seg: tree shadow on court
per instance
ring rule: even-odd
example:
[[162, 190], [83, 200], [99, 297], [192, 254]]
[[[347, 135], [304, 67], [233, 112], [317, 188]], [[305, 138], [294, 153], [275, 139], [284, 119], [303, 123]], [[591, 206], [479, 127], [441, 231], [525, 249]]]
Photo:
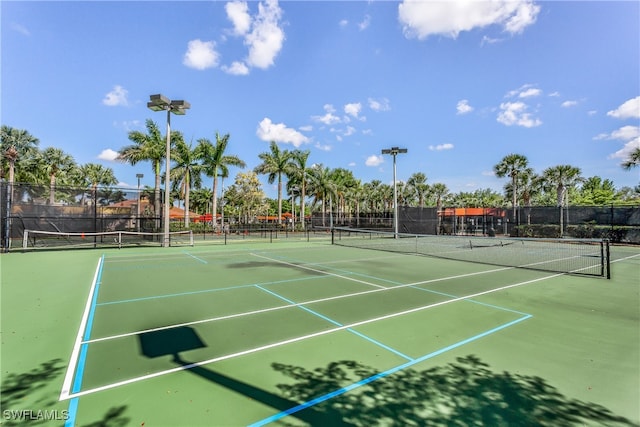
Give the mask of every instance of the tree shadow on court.
[[[2, 384], [0, 388], [0, 406], [4, 410], [39, 409], [48, 409], [58, 401], [58, 393], [48, 385], [59, 376], [63, 374], [65, 367], [61, 359], [51, 359], [26, 372], [20, 373], [7, 373], [2, 375]], [[29, 408], [23, 408], [24, 402], [28, 399]], [[5, 425], [12, 425], [10, 419]]]
[[[195, 330], [189, 327], [180, 327], [166, 330], [162, 330], [143, 333], [138, 336], [141, 352], [145, 356], [151, 358], [171, 355], [173, 363], [185, 367], [185, 371], [269, 406], [278, 411], [286, 410], [297, 405], [296, 401], [286, 398], [233, 378], [205, 367], [183, 359], [180, 353], [187, 351], [206, 347], [206, 345], [200, 338]], [[354, 425], [344, 420], [340, 412], [331, 409], [320, 411], [312, 409], [302, 414], [293, 416], [311, 425], [321, 425], [341, 427], [348, 427]]]
[[310, 275], [323, 276], [327, 274], [320, 271], [311, 270], [304, 266], [293, 263], [288, 263], [273, 261], [246, 261], [244, 262], [240, 262], [229, 264], [228, 263], [227, 268], [234, 269], [239, 269], [260, 268], [264, 267], [269, 268], [293, 269], [291, 270], [301, 271], [305, 272]]
[[[560, 393], [557, 389], [540, 377], [504, 372], [493, 372], [488, 365], [475, 356], [469, 355], [447, 365], [420, 371], [408, 369], [372, 381], [351, 392], [337, 395], [311, 408], [317, 414], [337, 414], [342, 421], [354, 426], [396, 426], [416, 425], [435, 426], [474, 425], [497, 426], [580, 426], [593, 424], [611, 426], [639, 426], [629, 419], [617, 415], [600, 405], [571, 398]], [[378, 371], [354, 361], [338, 361], [310, 371], [302, 367], [275, 363], [271, 366], [294, 382], [277, 385], [284, 398], [301, 403], [326, 395], [354, 383], [378, 375]], [[309, 408], [292, 415], [302, 419]]]
[[[61, 359], [51, 359], [26, 372], [20, 373], [7, 373], [2, 375], [0, 391], [0, 406], [3, 411], [14, 411], [15, 419], [4, 418], [12, 416], [10, 412], [2, 414], [2, 425], [7, 427], [25, 425], [38, 425], [46, 423], [51, 423], [51, 419], [46, 417], [56, 417], [61, 423], [68, 406], [68, 402], [62, 403], [58, 402], [59, 390], [51, 385], [64, 373], [66, 366]], [[101, 420], [86, 425], [83, 427], [121, 427], [127, 425], [130, 420], [123, 416], [126, 406], [121, 406], [109, 409]], [[50, 411], [46, 414], [38, 414], [38, 411]], [[33, 411], [25, 414], [19, 411]]]
[[110, 408], [105, 414], [101, 420], [96, 421], [89, 424], [84, 424], [83, 427], [123, 427], [129, 424], [131, 418], [124, 416], [127, 406], [123, 405], [124, 406], [119, 406]]

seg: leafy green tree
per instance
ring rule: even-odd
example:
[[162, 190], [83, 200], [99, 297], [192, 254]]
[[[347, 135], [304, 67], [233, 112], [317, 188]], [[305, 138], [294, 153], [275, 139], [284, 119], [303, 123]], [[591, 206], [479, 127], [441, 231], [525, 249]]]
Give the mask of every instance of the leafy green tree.
[[229, 177], [229, 167], [233, 166], [242, 168], [246, 167], [245, 162], [235, 155], [231, 155], [225, 154], [230, 138], [230, 134], [221, 135], [216, 131], [216, 140], [215, 144], [205, 138], [198, 139], [198, 145], [196, 149], [199, 153], [199, 156], [202, 160], [204, 166], [203, 171], [205, 175], [213, 178], [212, 191], [212, 210], [214, 221], [216, 222], [218, 193], [218, 177]]
[[516, 154], [509, 154], [502, 159], [499, 163], [494, 166], [494, 171], [497, 177], [509, 177], [511, 180], [512, 196], [513, 218], [515, 222], [517, 214], [518, 177], [527, 170], [528, 160], [524, 155]]
[[608, 179], [603, 179], [598, 176], [594, 176], [585, 179], [580, 190], [577, 202], [581, 204], [592, 205], [601, 205], [610, 204], [614, 202], [616, 198], [616, 190], [612, 181]]
[[249, 223], [255, 215], [265, 208], [265, 195], [257, 175], [255, 172], [250, 172], [246, 173], [237, 173], [234, 184], [229, 187], [225, 193], [225, 198], [230, 204], [236, 208], [236, 212], [239, 218], [242, 218], [244, 223]]
[[287, 150], [280, 150], [280, 149], [275, 141], [271, 141], [270, 146], [270, 151], [261, 153], [258, 156], [262, 162], [254, 169], [254, 173], [267, 175], [268, 184], [273, 184], [277, 179], [278, 209], [278, 224], [281, 224], [282, 220], [282, 178], [290, 172], [292, 168], [292, 154]]

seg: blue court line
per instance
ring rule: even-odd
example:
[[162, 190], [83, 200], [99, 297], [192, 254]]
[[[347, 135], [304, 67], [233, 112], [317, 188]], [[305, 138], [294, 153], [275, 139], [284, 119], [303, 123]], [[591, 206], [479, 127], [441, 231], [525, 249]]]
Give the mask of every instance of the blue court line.
[[186, 251], [184, 251], [182, 252], [189, 256], [197, 260], [202, 263], [207, 264], [208, 264], [208, 262]]
[[206, 293], [238, 289], [250, 287], [254, 287], [258, 285], [268, 285], [307, 280], [328, 278], [332, 276], [311, 276], [313, 277], [308, 277], [289, 279], [270, 282], [262, 282], [251, 284], [234, 286], [222, 288], [215, 288], [196, 291], [183, 292], [179, 293], [159, 295], [122, 300], [110, 301], [97, 304], [99, 306], [134, 302], [157, 299], [176, 297]]
[[[354, 272], [333, 267], [324, 265], [320, 263], [312, 263], [307, 265], [313, 265], [346, 274], [363, 277], [370, 279], [374, 279], [379, 281], [401, 286], [405, 285], [403, 283], [391, 280], [368, 275], [366, 274]], [[523, 315], [529, 315], [526, 313], [511, 309], [478, 301], [473, 299], [467, 299], [465, 301], [501, 310]], [[458, 298], [461, 296], [441, 292], [425, 288], [420, 288], [418, 284], [414, 286], [409, 286], [407, 287], [452, 298]], [[293, 262], [304, 262], [302, 261], [287, 257], [281, 257], [273, 256], [276, 258]]]
[[533, 316], [527, 315], [479, 334], [456, 343], [403, 364], [364, 379], [342, 388], [318, 397], [256, 422], [249, 425], [249, 427], [256, 427], [263, 426], [300, 411], [311, 407], [328, 400], [365, 385], [393, 374], [397, 372], [434, 357], [477, 340], [511, 326], [528, 319]]
[[[84, 333], [83, 340], [86, 341], [90, 339], [91, 331], [96, 308], [99, 289], [101, 282], [105, 256], [103, 253], [102, 259], [96, 280], [96, 284]], [[72, 393], [76, 393], [80, 391], [82, 384], [83, 375], [85, 366], [88, 348], [88, 344], [84, 343], [81, 348], [72, 389]], [[68, 410], [68, 418], [65, 423], [65, 427], [71, 427], [75, 426], [75, 423], [79, 401], [79, 397], [71, 399]]]
[[[401, 352], [390, 347], [351, 328], [347, 328], [346, 330], [365, 339], [370, 342], [391, 352], [405, 359], [410, 361], [415, 360]], [[302, 305], [298, 305], [298, 307], [337, 326], [342, 327], [344, 325], [315, 311], [308, 308]], [[297, 303], [270, 290], [262, 287], [260, 285], [256, 285], [256, 287], [274, 296], [291, 304], [295, 305]]]

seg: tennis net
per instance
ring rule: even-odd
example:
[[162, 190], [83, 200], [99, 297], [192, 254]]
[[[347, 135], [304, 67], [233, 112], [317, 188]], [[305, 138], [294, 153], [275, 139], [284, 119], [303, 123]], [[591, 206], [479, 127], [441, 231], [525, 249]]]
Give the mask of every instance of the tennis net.
[[[31, 249], [80, 248], [113, 247], [121, 248], [124, 246], [162, 246], [164, 239], [164, 233], [123, 231], [95, 232], [55, 232], [35, 230], [25, 230], [23, 236], [22, 249]], [[190, 229], [185, 231], [177, 231], [169, 233], [169, 242], [170, 246], [194, 245], [193, 233]]]
[[418, 254], [441, 258], [487, 264], [572, 274], [600, 276], [610, 278], [609, 253], [609, 241], [594, 239], [580, 239], [550, 238], [540, 239], [499, 237], [432, 235], [398, 233], [386, 232], [346, 228], [333, 228], [332, 243], [336, 245], [403, 253]]

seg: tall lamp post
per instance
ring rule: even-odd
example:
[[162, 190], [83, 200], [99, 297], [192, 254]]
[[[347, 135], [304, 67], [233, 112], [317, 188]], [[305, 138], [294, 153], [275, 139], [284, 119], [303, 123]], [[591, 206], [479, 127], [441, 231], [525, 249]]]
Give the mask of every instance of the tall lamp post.
[[407, 149], [403, 148], [393, 147], [389, 149], [384, 149], [380, 152], [383, 154], [389, 154], [393, 156], [393, 177], [394, 211], [394, 238], [398, 239], [398, 213], [397, 194], [396, 171], [396, 158], [397, 154], [407, 153]]
[[186, 110], [190, 108], [190, 103], [183, 100], [171, 100], [160, 94], [155, 95], [151, 95], [147, 107], [153, 111], [167, 111], [166, 149], [166, 163], [165, 186], [164, 221], [163, 247], [170, 247], [170, 241], [169, 226], [170, 222], [170, 208], [169, 204], [170, 196], [170, 155], [171, 143], [170, 114], [182, 115], [186, 114]]
[[137, 228], [136, 226], [138, 233], [140, 230], [140, 204], [141, 200], [140, 191], [140, 181], [144, 176], [143, 174], [139, 173], [136, 174], [137, 182], [137, 215], [136, 220]]

